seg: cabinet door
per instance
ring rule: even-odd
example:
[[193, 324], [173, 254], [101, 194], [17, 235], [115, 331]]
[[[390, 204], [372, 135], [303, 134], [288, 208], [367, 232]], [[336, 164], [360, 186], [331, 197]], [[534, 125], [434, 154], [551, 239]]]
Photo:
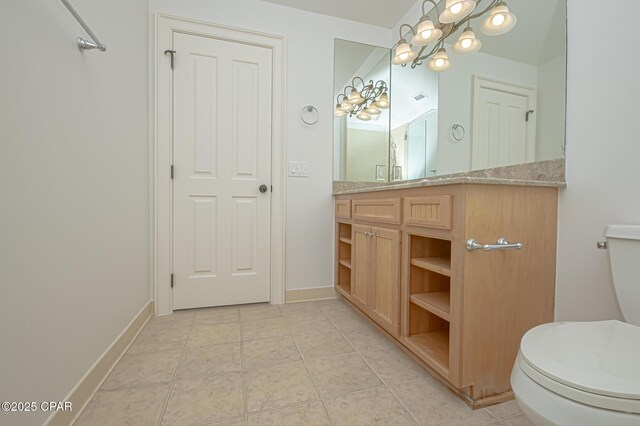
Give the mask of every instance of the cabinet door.
[[401, 236], [400, 230], [373, 227], [371, 264], [372, 263], [371, 291], [369, 293], [368, 303], [371, 317], [391, 334], [395, 336], [399, 335], [400, 268]]
[[371, 291], [371, 262], [372, 244], [371, 227], [360, 225], [353, 225], [352, 230], [352, 283], [351, 288], [352, 302], [362, 310], [368, 313], [368, 302]]

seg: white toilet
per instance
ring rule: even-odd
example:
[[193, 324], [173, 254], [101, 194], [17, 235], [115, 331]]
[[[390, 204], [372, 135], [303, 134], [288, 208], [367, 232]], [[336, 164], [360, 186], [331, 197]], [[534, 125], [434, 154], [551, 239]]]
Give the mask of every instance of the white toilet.
[[589, 426], [640, 426], [640, 225], [611, 225], [605, 229], [615, 290], [626, 323], [614, 320], [591, 322], [557, 322], [539, 326], [526, 333], [521, 342], [520, 350], [511, 375], [512, 388], [518, 403], [525, 413], [536, 425]]

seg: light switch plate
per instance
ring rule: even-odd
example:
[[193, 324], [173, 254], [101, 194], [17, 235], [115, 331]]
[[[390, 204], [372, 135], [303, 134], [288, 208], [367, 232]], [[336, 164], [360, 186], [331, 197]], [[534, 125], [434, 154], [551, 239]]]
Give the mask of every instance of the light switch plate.
[[309, 162], [304, 162], [288, 161], [288, 176], [292, 177], [309, 178]]

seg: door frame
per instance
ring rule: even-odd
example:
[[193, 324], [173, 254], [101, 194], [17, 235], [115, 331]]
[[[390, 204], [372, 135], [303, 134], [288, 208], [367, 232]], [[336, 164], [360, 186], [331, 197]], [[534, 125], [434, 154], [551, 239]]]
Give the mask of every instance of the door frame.
[[480, 97], [480, 90], [484, 88], [527, 97], [528, 101], [528, 109], [535, 111], [529, 121], [526, 129], [527, 133], [526, 138], [526, 161], [529, 162], [535, 161], [536, 152], [537, 106], [537, 89], [514, 83], [503, 81], [474, 74], [472, 78], [473, 91], [472, 92], [472, 137], [470, 145], [471, 154], [470, 157], [470, 168], [474, 171], [474, 163], [477, 162], [476, 155], [477, 149], [474, 154], [474, 145], [479, 136], [478, 124], [479, 120], [478, 104]]
[[[285, 278], [285, 164], [286, 76], [286, 37], [267, 34], [159, 13], [155, 15], [155, 37], [152, 52], [155, 82], [150, 94], [155, 97], [151, 104], [154, 108], [154, 122], [151, 152], [151, 194], [153, 198], [151, 205], [151, 238], [152, 256], [151, 260], [152, 290], [156, 315], [164, 315], [173, 313], [173, 307], [171, 286], [173, 237], [172, 233], [173, 207], [173, 194], [171, 182], [172, 147], [173, 81], [170, 65], [170, 56], [162, 53], [172, 47], [173, 33], [181, 33], [267, 48], [272, 51], [273, 64], [272, 117], [272, 145], [271, 156], [272, 170], [271, 183], [273, 187], [271, 194], [271, 269], [270, 274], [271, 304], [284, 304]], [[180, 60], [179, 51], [176, 55], [176, 61]]]

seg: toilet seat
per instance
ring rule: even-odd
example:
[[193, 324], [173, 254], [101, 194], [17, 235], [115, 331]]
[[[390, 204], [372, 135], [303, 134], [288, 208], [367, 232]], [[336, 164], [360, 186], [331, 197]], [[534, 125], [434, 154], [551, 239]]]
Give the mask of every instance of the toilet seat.
[[517, 363], [524, 373], [537, 383], [553, 392], [578, 402], [592, 406], [630, 413], [640, 413], [640, 327], [617, 321], [599, 321], [597, 322], [562, 322], [546, 324], [532, 329], [523, 337]]

